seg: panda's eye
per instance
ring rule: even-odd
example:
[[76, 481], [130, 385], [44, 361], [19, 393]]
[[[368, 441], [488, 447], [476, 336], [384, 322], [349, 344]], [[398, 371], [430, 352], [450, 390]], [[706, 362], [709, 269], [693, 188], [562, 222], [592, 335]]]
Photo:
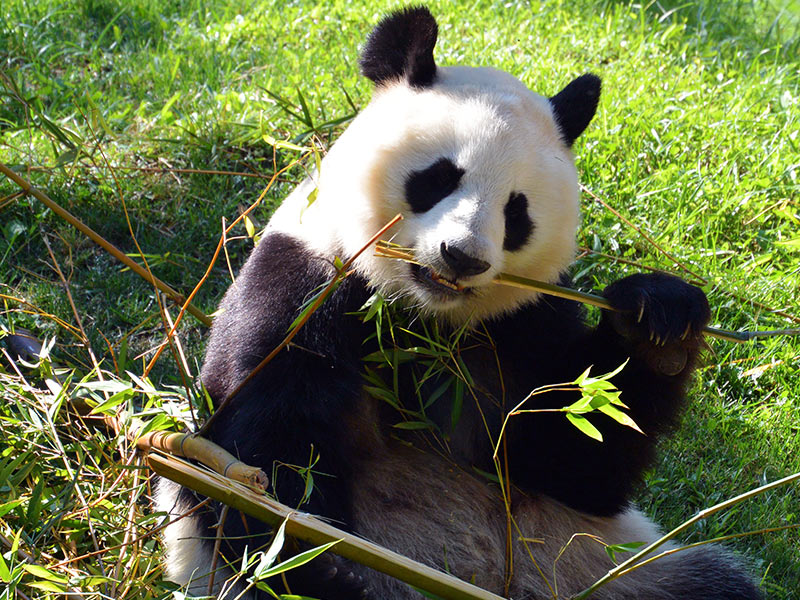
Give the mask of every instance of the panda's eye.
[[521, 193], [512, 192], [504, 209], [505, 221], [505, 233], [503, 245], [504, 250], [511, 251], [517, 250], [524, 246], [528, 240], [533, 230], [533, 223], [528, 213], [528, 201], [525, 195]]
[[413, 213], [422, 213], [427, 211], [440, 201], [455, 191], [465, 171], [457, 166], [448, 158], [440, 158], [424, 170], [412, 172], [407, 179], [405, 185], [405, 197]]

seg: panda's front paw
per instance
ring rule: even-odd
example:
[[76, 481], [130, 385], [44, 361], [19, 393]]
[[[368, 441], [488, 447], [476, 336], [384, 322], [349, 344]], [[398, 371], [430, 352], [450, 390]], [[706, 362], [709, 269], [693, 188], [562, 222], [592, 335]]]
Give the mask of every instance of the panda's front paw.
[[303, 566], [286, 572], [286, 579], [292, 592], [301, 593], [303, 597], [324, 598], [328, 600], [369, 600], [373, 595], [363, 576], [355, 570], [361, 571], [360, 567], [348, 560], [328, 552], [327, 551]]
[[673, 276], [659, 273], [630, 275], [608, 286], [603, 293], [615, 310], [605, 315], [616, 332], [642, 353], [641, 357], [654, 369], [666, 375], [676, 375], [682, 371], [701, 346], [703, 328], [710, 320], [710, 310], [704, 291]]

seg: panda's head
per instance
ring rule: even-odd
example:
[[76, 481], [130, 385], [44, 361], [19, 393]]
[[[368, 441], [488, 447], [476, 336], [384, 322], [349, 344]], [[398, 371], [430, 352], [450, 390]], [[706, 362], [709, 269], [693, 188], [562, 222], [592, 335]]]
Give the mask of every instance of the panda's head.
[[490, 68], [438, 67], [432, 55], [437, 36], [437, 24], [426, 8], [416, 7], [398, 10], [379, 23], [366, 42], [361, 59], [362, 72], [377, 85], [372, 100], [347, 129], [322, 162], [316, 201], [302, 213], [304, 238], [319, 249], [351, 255], [397, 213], [405, 217], [386, 237], [413, 250], [421, 266], [374, 256], [370, 249], [356, 261], [357, 269], [388, 296], [404, 296], [409, 303], [457, 322], [470, 318], [484, 318], [508, 311], [536, 297], [533, 293], [491, 283], [495, 275], [502, 271], [553, 283], [573, 259], [579, 214], [577, 178], [570, 146], [595, 114], [601, 83], [595, 75], [582, 75], [550, 99], [534, 93], [513, 76]]

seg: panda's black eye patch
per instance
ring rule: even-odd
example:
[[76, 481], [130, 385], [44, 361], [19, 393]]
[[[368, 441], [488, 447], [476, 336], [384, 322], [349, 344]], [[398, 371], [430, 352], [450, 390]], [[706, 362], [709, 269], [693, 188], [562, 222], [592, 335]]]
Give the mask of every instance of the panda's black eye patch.
[[422, 213], [427, 211], [440, 201], [455, 191], [465, 171], [457, 166], [448, 158], [441, 158], [425, 169], [420, 171], [414, 171], [410, 174], [405, 183], [405, 197], [413, 213]]
[[504, 209], [505, 221], [505, 233], [503, 245], [504, 250], [511, 251], [517, 250], [524, 246], [533, 231], [534, 225], [528, 213], [528, 201], [525, 195], [521, 193], [512, 192]]

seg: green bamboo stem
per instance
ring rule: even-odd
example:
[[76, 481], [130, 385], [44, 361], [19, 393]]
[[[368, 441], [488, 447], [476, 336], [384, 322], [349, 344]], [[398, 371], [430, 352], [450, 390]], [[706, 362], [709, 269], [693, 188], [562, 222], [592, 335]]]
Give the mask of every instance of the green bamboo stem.
[[[579, 291], [548, 283], [504, 273], [499, 273], [493, 282], [500, 284], [537, 291], [547, 294], [585, 303], [607, 310], [615, 310], [604, 297], [594, 294]], [[705, 325], [703, 331], [705, 335], [737, 343], [747, 342], [757, 338], [762, 338], [786, 335], [800, 335], [800, 328], [762, 331], [731, 331]]]
[[[605, 298], [595, 294], [583, 292], [561, 286], [506, 273], [500, 273], [494, 278], [494, 283], [538, 292], [592, 305], [607, 310], [615, 310]], [[703, 330], [705, 335], [737, 343], [747, 342], [754, 339], [786, 335], [793, 336], [800, 335], [800, 328], [762, 331], [733, 331], [707, 326]], [[376, 250], [376, 255], [387, 258], [392, 258], [414, 262], [414, 255], [407, 249], [394, 246], [387, 242], [379, 241]]]
[[696, 515], [646, 547], [627, 560], [617, 566], [588, 588], [575, 596], [571, 600], [585, 600], [599, 588], [636, 567], [638, 561], [698, 522], [716, 513], [729, 508], [743, 501], [790, 483], [800, 480], [800, 472], [764, 485], [701, 511]]

